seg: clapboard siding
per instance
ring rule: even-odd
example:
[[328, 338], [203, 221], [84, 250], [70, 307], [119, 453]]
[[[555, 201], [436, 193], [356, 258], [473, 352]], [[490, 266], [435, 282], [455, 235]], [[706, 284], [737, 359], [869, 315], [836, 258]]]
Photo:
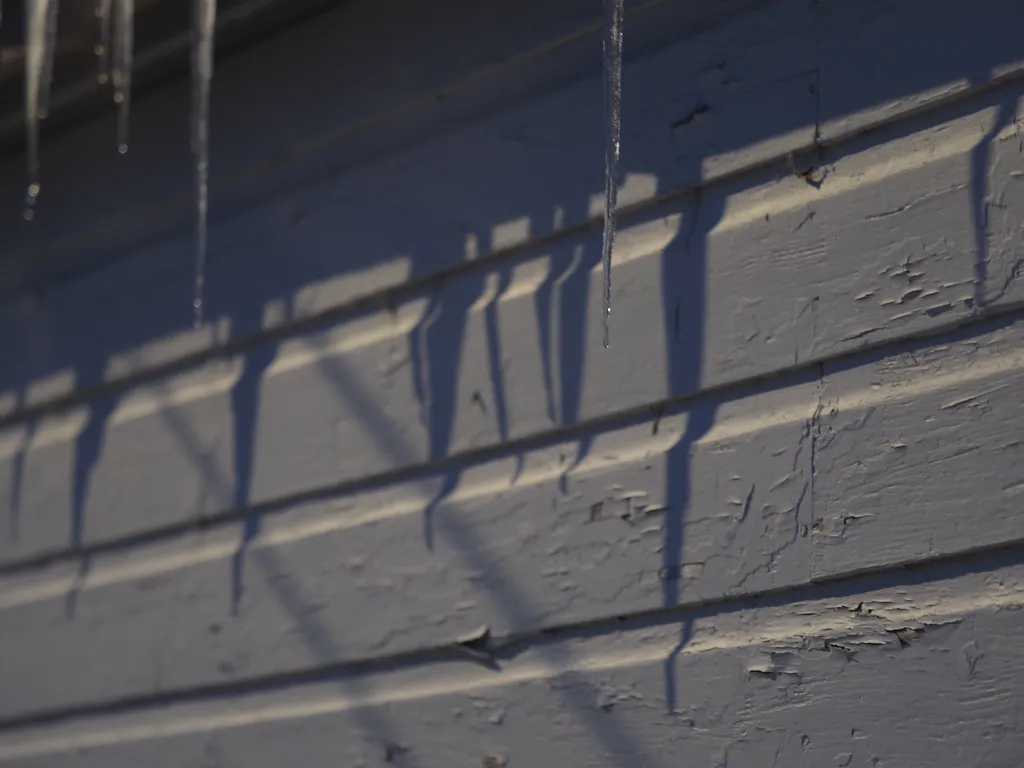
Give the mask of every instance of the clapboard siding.
[[1023, 742], [1016, 710], [1024, 677], [1018, 634], [1024, 572], [1017, 560], [1000, 558], [967, 573], [944, 569], [880, 589], [870, 582], [849, 584], [858, 591], [824, 591], [822, 597], [698, 612], [667, 625], [598, 627], [524, 648], [513, 646], [498, 654], [499, 669], [491, 670], [450, 657], [434, 663], [231, 696], [207, 698], [31, 729], [0, 742], [0, 758], [15, 766], [53, 765], [55, 755], [74, 755], [76, 765], [229, 765], [243, 756], [249, 765], [270, 766], [293, 760], [361, 765], [478, 766], [491, 759], [546, 765], [677, 765], [679, 760], [759, 766], [778, 761], [796, 765], [893, 763], [929, 767], [951, 759], [985, 767], [1017, 764]]
[[[941, 330], [979, 313], [1016, 306], [1024, 290], [1016, 280], [1024, 204], [1013, 168], [1020, 144], [1010, 130], [994, 138], [991, 153], [1001, 201], [985, 235], [990, 254], [980, 283], [972, 181], [975, 148], [998, 119], [999, 104], [1024, 94], [1016, 84], [942, 115], [916, 119], [895, 134], [853, 140], [827, 154], [820, 190], [794, 175], [764, 172], [640, 212], [623, 220], [615, 275], [615, 347], [597, 354], [600, 307], [599, 232], [584, 230], [398, 297], [389, 308], [357, 311], [335, 323], [254, 342], [233, 354], [205, 358], [181, 370], [25, 420], [16, 417], [0, 432], [5, 444], [0, 466], [9, 486], [18, 477], [18, 536], [0, 544], [1, 561], [9, 563], [79, 545], [117, 540], [155, 527], [186, 526], [249, 504], [273, 504], [304, 492], [423, 465], [689, 395], [704, 389], [771, 374], [912, 334]], [[92, 462], [88, 498], [76, 498], [76, 443], [103, 443]], [[111, 367], [138, 370], [130, 352], [118, 355]], [[288, 310], [271, 303], [263, 312], [272, 324]], [[703, 272], [705, 289], [699, 297], [688, 283]], [[180, 353], [180, 346], [168, 342], [153, 358]], [[493, 371], [499, 358], [504, 380], [497, 387]], [[163, 286], [168, 303], [182, 292]]]
[[[15, 580], [0, 595], [0, 615], [12, 629], [0, 638], [0, 655], [12, 659], [35, 651], [68, 664], [41, 670], [11, 666], [0, 670], [0, 688], [26, 691], [0, 718], [26, 709], [43, 711], [196, 686], [308, 670], [327, 660], [341, 663], [444, 646], [484, 625], [500, 636], [655, 609], [666, 602], [665, 578], [678, 582], [674, 605], [758, 594], [885, 567], [910, 565], [1024, 541], [1019, 509], [1024, 467], [1013, 385], [1024, 367], [1024, 327], [1014, 324], [940, 344], [907, 346], [884, 357], [866, 355], [825, 369], [824, 376], [783, 379], [767, 391], [706, 398], [660, 418], [656, 436], [647, 422], [586, 435], [590, 451], [578, 465], [581, 441], [563, 441], [513, 458], [463, 465], [457, 485], [437, 504], [452, 475], [439, 473], [363, 494], [337, 494], [328, 501], [298, 505], [265, 522], [260, 537], [238, 554], [246, 525], [93, 558], [86, 582], [71, 563]], [[676, 450], [690, 422], [716, 411], [710, 430], [691, 446], [685, 464]], [[340, 638], [326, 648], [289, 641], [312, 615], [324, 636]], [[685, 517], [672, 504], [673, 474], [687, 493]], [[117, 667], [90, 667], [88, 660], [115, 647]], [[664, 538], [679, 524], [680, 553], [666, 553]], [[429, 550], [422, 545], [425, 523], [435, 531]]]
[[[351, 0], [318, 20], [220, 64], [215, 89], [214, 200], [206, 325], [190, 330], [190, 241], [181, 86], [139, 100], [126, 159], [91, 151], [110, 137], [105, 117], [44, 143], [45, 190], [37, 222], [1, 227], [0, 392], [0, 763], [19, 765], [280, 765], [283, 761], [356, 765], [794, 764], [1005, 765], [1024, 751], [1013, 635], [1021, 631], [1022, 445], [1024, 146], [1018, 114], [1024, 86], [1020, 4], [776, 0], [697, 4], [673, 0], [627, 4], [621, 224], [615, 254], [611, 350], [601, 349], [600, 191], [603, 187], [600, 8], [588, 3], [421, 4]], [[0, 163], [1, 200], [20, 184], [20, 160]]]

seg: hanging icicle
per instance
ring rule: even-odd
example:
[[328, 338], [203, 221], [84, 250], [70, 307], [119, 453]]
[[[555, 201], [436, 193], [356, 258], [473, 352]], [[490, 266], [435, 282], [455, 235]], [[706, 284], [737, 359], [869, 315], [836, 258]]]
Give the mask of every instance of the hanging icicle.
[[[209, 107], [214, 55], [214, 35], [217, 6], [216, 0], [193, 0], [191, 149], [194, 161], [196, 208], [196, 263], [193, 303], [195, 325], [201, 325], [203, 317], [207, 238], [209, 156]], [[25, 110], [28, 174], [25, 219], [33, 219], [36, 200], [40, 192], [39, 167], [39, 121], [47, 115], [57, 39], [59, 0], [25, 0]], [[101, 84], [112, 82], [114, 102], [117, 106], [117, 148], [122, 155], [128, 150], [134, 40], [135, 0], [94, 0], [94, 12], [99, 29], [99, 42], [93, 47], [97, 58], [97, 81]]]
[[48, 101], [48, 96], [43, 96], [49, 85], [47, 72], [52, 72], [52, 61], [54, 53], [54, 38], [48, 35], [51, 13], [51, 2], [55, 5], [57, 0], [27, 0], [25, 12], [25, 110], [28, 175], [24, 215], [30, 221], [34, 216], [34, 207], [41, 189], [39, 174], [39, 123], [42, 108]]
[[107, 83], [110, 78], [110, 54], [111, 22], [112, 0], [97, 0], [95, 10], [100, 32], [100, 39], [94, 50], [97, 57], [97, 81], [101, 84]]
[[193, 303], [195, 327], [199, 327], [203, 319], [205, 272], [207, 252], [208, 186], [209, 160], [209, 111], [210, 89], [213, 72], [213, 53], [216, 12], [216, 0], [194, 0], [192, 100], [192, 150], [194, 162], [196, 193], [196, 262]]
[[612, 253], [616, 231], [617, 182], [620, 151], [621, 111], [623, 0], [605, 0], [606, 27], [603, 47], [604, 61], [605, 108], [605, 176], [604, 223], [602, 247], [604, 302], [603, 319], [604, 347], [608, 348], [610, 344], [611, 282]]
[[114, 89], [114, 101], [118, 108], [117, 148], [122, 155], [128, 151], [128, 129], [129, 125], [134, 41], [134, 0], [117, 0], [115, 8], [113, 63], [111, 78]]
[[54, 63], [57, 39], [57, 31], [59, 7], [59, 0], [49, 0], [46, 11], [43, 68], [41, 76], [39, 102], [39, 118], [44, 119], [48, 116], [50, 95], [52, 84]]

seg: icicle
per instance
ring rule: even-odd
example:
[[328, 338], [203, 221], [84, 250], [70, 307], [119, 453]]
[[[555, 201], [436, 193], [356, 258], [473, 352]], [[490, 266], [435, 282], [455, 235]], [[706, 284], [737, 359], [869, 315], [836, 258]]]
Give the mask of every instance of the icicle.
[[41, 76], [39, 102], [39, 118], [44, 119], [48, 116], [50, 95], [52, 83], [54, 62], [56, 47], [58, 23], [59, 0], [49, 0], [46, 13], [43, 64], [43, 70]]
[[602, 252], [604, 279], [604, 304], [603, 321], [605, 349], [610, 343], [611, 285], [611, 264], [616, 225], [617, 180], [620, 149], [623, 0], [605, 0], [606, 25], [603, 51], [604, 57], [605, 105], [605, 190]]
[[46, 59], [52, 57], [53, 50], [47, 50], [47, 31], [50, 3], [57, 0], [30, 0], [26, 3], [25, 24], [25, 112], [28, 165], [28, 181], [24, 217], [30, 221], [34, 216], [34, 207], [40, 191], [39, 166], [39, 130], [40, 108], [43, 79], [47, 68]]
[[114, 101], [118, 106], [118, 151], [123, 154], [128, 151], [128, 126], [130, 114], [131, 80], [131, 73], [133, 61], [134, 33], [134, 0], [117, 0], [115, 8], [116, 11], [112, 75], [111, 76], [114, 88]]
[[196, 202], [196, 263], [193, 304], [195, 326], [200, 327], [203, 317], [205, 271], [207, 252], [208, 186], [208, 161], [209, 111], [210, 89], [213, 71], [213, 52], [216, 11], [216, 0], [194, 0], [192, 111], [192, 150], [195, 166]]
[[110, 41], [112, 0], [97, 0], [95, 10], [100, 30], [100, 42], [96, 45], [94, 50], [98, 60], [97, 80], [101, 84], [107, 83], [110, 77]]

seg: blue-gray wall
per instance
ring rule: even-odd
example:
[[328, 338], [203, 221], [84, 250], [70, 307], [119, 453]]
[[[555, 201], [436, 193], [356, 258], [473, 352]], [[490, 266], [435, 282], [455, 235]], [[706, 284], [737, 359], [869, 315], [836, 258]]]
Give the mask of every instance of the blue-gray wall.
[[600, 0], [354, 0], [335, 12], [220, 65], [215, 80], [208, 325], [191, 331], [192, 241], [187, 86], [174, 86], [137, 101], [129, 156], [116, 156], [112, 112], [43, 144], [44, 193], [35, 222], [20, 221], [21, 158], [0, 165], [0, 766], [38, 766], [721, 766], [1013, 767], [1024, 754], [1024, 613], [1024, 313], [1023, 5], [1017, 0], [741, 0], [633, 2], [625, 33], [622, 205], [614, 278], [612, 349], [600, 348], [600, 197], [603, 175]]

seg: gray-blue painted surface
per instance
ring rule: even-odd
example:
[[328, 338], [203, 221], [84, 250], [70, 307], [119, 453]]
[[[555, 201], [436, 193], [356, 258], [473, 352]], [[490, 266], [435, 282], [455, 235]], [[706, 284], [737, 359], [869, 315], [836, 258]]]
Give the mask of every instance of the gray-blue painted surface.
[[131, 153], [108, 152], [111, 118], [84, 125], [43, 144], [48, 194], [31, 226], [19, 221], [20, 159], [1, 164], [0, 416], [0, 764], [27, 765], [701, 765], [1012, 766], [1024, 752], [1020, 634], [1024, 600], [1021, 304], [1024, 54], [1019, 3], [801, 0], [626, 4], [620, 232], [615, 253], [613, 348], [601, 349], [600, 219], [603, 187], [600, 3], [582, 2], [354, 2], [219, 66], [213, 101], [212, 198], [206, 327], [192, 331], [187, 89], [174, 85], [136, 104]]

